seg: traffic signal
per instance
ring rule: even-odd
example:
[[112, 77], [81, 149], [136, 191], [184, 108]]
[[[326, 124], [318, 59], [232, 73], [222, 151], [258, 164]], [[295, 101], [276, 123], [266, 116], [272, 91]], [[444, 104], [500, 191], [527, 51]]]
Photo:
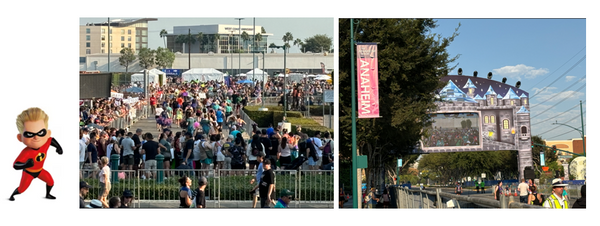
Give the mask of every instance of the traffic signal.
[[553, 153], [555, 154], [557, 149], [556, 150], [556, 145], [553, 145], [552, 148]]
[[531, 141], [531, 147], [533, 150], [534, 146], [535, 146], [533, 141]]

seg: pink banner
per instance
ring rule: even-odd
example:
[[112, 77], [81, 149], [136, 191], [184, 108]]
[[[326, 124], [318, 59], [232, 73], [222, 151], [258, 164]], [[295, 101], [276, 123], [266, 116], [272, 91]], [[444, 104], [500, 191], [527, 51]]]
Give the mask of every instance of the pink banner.
[[357, 71], [358, 79], [357, 77], [358, 97], [358, 118], [379, 118], [379, 108], [378, 85], [378, 72], [377, 49], [377, 43], [359, 43], [357, 46]]

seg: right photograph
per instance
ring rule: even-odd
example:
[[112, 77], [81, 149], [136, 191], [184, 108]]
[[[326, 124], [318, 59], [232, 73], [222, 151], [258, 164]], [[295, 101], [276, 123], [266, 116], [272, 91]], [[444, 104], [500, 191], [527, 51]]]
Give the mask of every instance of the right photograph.
[[338, 208], [485, 209], [525, 208], [532, 209], [558, 209], [585, 208], [586, 186], [586, 18], [556, 19], [526, 19], [344, 18], [339, 20], [339, 167]]

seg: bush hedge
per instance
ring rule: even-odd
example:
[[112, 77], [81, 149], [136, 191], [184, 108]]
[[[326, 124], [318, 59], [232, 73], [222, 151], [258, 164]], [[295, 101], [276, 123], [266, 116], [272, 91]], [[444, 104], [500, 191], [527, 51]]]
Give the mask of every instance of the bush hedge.
[[[113, 184], [109, 194], [109, 198], [113, 196], [121, 196], [124, 189], [131, 190], [134, 194], [135, 199], [142, 200], [178, 200], [180, 186], [178, 182], [178, 177], [165, 179], [163, 183], [158, 184], [155, 180], [139, 180], [139, 186], [136, 178], [132, 179], [123, 179], [119, 180], [119, 184]], [[215, 194], [220, 197], [220, 200], [247, 201], [252, 200], [252, 195], [249, 191], [255, 186], [249, 183], [254, 176], [239, 176], [231, 175], [229, 176], [223, 176], [216, 180], [213, 178], [208, 178], [209, 183], [206, 189], [206, 193], [212, 200]], [[303, 201], [333, 201], [334, 189], [334, 179], [333, 174], [322, 173], [313, 175], [303, 174], [299, 183], [300, 189], [300, 196]], [[297, 178], [295, 175], [282, 175], [276, 172], [276, 196], [278, 196], [280, 189], [284, 189], [294, 190]], [[88, 199], [97, 199], [99, 191], [99, 179], [84, 179], [93, 187], [89, 190]], [[197, 178], [192, 178], [192, 188], [194, 191], [197, 187]], [[217, 180], [220, 180], [220, 189], [216, 183]]]

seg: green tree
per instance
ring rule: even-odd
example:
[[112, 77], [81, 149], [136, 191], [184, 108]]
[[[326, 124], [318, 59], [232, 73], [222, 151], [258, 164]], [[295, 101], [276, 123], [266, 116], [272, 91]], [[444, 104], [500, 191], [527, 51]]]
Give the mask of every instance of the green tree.
[[285, 42], [286, 49], [288, 52], [289, 54], [289, 46], [290, 48], [289, 42], [294, 40], [294, 38], [291, 32], [286, 32], [284, 36], [282, 38], [283, 42]]
[[304, 52], [302, 47], [304, 44], [302, 40], [298, 38], [295, 40], [294, 41], [293, 45], [295, 46], [299, 46], [298, 47], [302, 53], [303, 52]]
[[329, 52], [333, 42], [331, 38], [325, 35], [321, 35], [319, 34], [312, 37], [306, 38], [302, 44], [302, 49], [304, 49], [304, 51], [319, 52]]
[[253, 47], [254, 50], [257, 51], [263, 51], [263, 48], [260, 46], [258, 46], [263, 39], [262, 34], [258, 33], [259, 34], [256, 34], [254, 38], [255, 40], [255, 45]]
[[162, 29], [159, 35], [160, 35], [161, 38], [163, 38], [165, 49], [166, 47], [166, 39], [165, 39], [168, 33], [165, 29]]
[[[455, 61], [458, 57], [450, 57], [446, 49], [458, 34], [456, 33], [447, 38], [435, 37], [429, 34], [430, 30], [436, 27], [435, 21], [431, 19], [361, 19], [355, 31], [355, 42], [378, 42], [379, 107], [381, 118], [367, 119], [358, 119], [356, 124], [357, 134], [356, 138], [359, 154], [368, 156], [369, 162], [369, 167], [378, 165], [379, 158], [372, 158], [376, 154], [380, 154], [382, 160], [392, 164], [401, 156], [405, 157], [404, 164], [411, 164], [417, 158], [410, 154], [423, 134], [422, 129], [430, 124], [428, 113], [436, 108], [434, 101], [435, 96], [434, 91], [445, 86], [440, 81], [440, 77], [445, 76], [452, 68], [447, 65]], [[340, 45], [339, 54], [340, 115], [339, 119], [340, 141], [340, 156], [352, 156], [351, 151], [352, 138], [351, 131], [351, 95], [357, 95], [356, 90], [351, 90], [350, 70], [357, 70], [350, 67], [351, 62], [357, 59], [350, 59], [350, 48], [356, 48], [350, 45], [350, 19], [339, 19], [339, 41]], [[323, 50], [329, 50], [326, 45]]]
[[265, 27], [261, 27], [261, 34], [262, 34], [266, 33], [265, 29], [263, 28]]
[[142, 68], [147, 69], [148, 69], [154, 66], [154, 61], [155, 50], [152, 50], [148, 48], [141, 48], [138, 54], [139, 63]]
[[273, 43], [270, 43], [268, 47], [269, 48], [271, 48], [271, 51], [274, 52], [274, 49], [278, 47]]
[[133, 50], [131, 48], [127, 47], [123, 48], [120, 52], [121, 53], [121, 57], [120, 55], [119, 60], [120, 65], [126, 67], [126, 72], [128, 72], [128, 68], [131, 63], [136, 59], [136, 57]]
[[185, 44], [189, 47], [191, 45], [196, 43], [196, 38], [190, 34], [181, 34], [176, 37], [175, 42], [179, 44], [182, 44], [182, 49], [181, 47], [182, 52], [185, 52], [183, 45], [184, 44]]
[[175, 58], [175, 54], [168, 49], [166, 48], [158, 47], [156, 51], [155, 64], [164, 69], [165, 68], [169, 68], [171, 67], [173, 63]]
[[202, 32], [199, 32], [195, 37], [195, 38], [199, 43], [199, 53], [203, 53], [202, 48], [204, 45], [205, 44], [204, 35]]
[[[540, 176], [544, 173], [541, 165], [540, 158], [540, 153], [544, 151], [545, 161], [545, 165], [550, 167], [554, 162], [557, 162], [559, 156], [553, 153], [552, 152], [551, 148], [548, 148], [539, 145], [542, 145], [546, 146], [546, 143], [541, 136], [537, 135], [539, 136], [532, 136], [532, 141], [536, 144], [540, 144], [534, 146], [532, 150], [533, 167], [536, 172], [536, 176]], [[551, 170], [555, 170], [559, 168], [557, 166], [556, 168], [548, 169]], [[559, 167], [562, 168], [562, 166]]]
[[245, 49], [243, 48], [247, 46], [247, 42], [251, 39], [250, 38], [249, 34], [245, 31], [243, 33], [242, 31], [241, 38], [243, 40], [243, 44], [241, 48], [239, 49], [241, 50]]

